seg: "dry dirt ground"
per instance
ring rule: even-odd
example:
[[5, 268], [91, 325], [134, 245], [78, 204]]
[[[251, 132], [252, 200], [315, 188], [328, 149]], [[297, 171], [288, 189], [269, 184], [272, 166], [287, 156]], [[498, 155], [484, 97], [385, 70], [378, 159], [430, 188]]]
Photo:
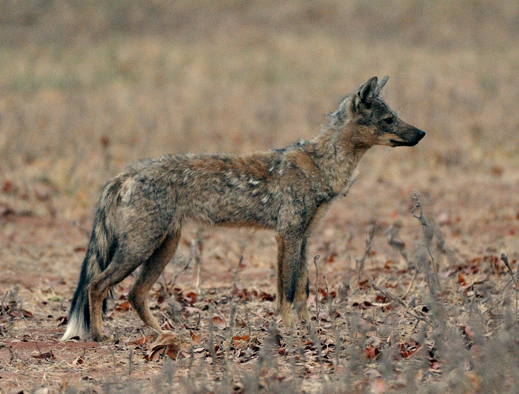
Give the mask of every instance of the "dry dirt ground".
[[[519, 180], [500, 172], [467, 178], [462, 171], [437, 174], [415, 173], [395, 183], [381, 177], [361, 177], [346, 199], [335, 202], [322, 226], [311, 239], [310, 256], [320, 255], [316, 265], [310, 262], [311, 295], [308, 302], [314, 318], [310, 327], [297, 326], [293, 333], [280, 322], [275, 312], [275, 242], [271, 233], [246, 230], [220, 230], [185, 228], [181, 248], [150, 295], [153, 312], [174, 335], [162, 339], [162, 346], [153, 346], [153, 331], [143, 326], [126, 301], [132, 277], [117, 286], [113, 304], [105, 318], [104, 329], [115, 337], [114, 341], [101, 344], [77, 340], [59, 342], [87, 243], [91, 222], [66, 221], [16, 212], [5, 205], [0, 221], [0, 293], [1, 299], [0, 334], [0, 392], [135, 392], [152, 389], [158, 392], [256, 392], [300, 391], [307, 392], [397, 392], [420, 388], [431, 393], [449, 386], [455, 393], [500, 388], [480, 365], [501, 349], [490, 340], [505, 330], [507, 310], [512, 316], [516, 294], [508, 271], [499, 254], [505, 251], [514, 272], [519, 255], [516, 244], [519, 231]], [[428, 240], [413, 208], [413, 186], [421, 193], [420, 200], [427, 223], [424, 230], [434, 237]], [[201, 250], [199, 286], [195, 258], [183, 272], [190, 250]], [[366, 236], [376, 223], [374, 237], [366, 253]], [[509, 371], [510, 384], [519, 378], [519, 374]], [[389, 244], [389, 230], [400, 228]], [[57, 205], [60, 197], [48, 196]]]
[[[519, 207], [519, 124], [517, 71], [519, 67], [518, 0], [445, 2], [425, 0], [376, 1], [336, 0], [304, 1], [144, 1], [3, 0], [0, 9], [0, 393], [268, 392], [299, 393], [429, 393], [516, 392], [519, 385], [518, 265]], [[59, 342], [89, 238], [94, 207], [104, 183], [125, 166], [143, 157], [196, 152], [243, 154], [256, 150], [281, 148], [300, 139], [311, 139], [343, 96], [373, 76], [391, 76], [383, 98], [406, 121], [428, 132], [422, 143], [410, 149], [373, 148], [362, 161], [360, 175], [347, 198], [336, 201], [309, 244], [311, 325], [291, 330], [278, 320], [275, 309], [275, 241], [272, 233], [245, 230], [185, 228], [180, 250], [150, 293], [152, 311], [172, 334], [156, 339], [129, 308], [126, 299], [133, 277], [117, 286], [103, 326], [115, 341], [98, 344], [76, 340]], [[200, 254], [198, 269], [194, 257], [184, 271], [192, 249]], [[418, 220], [420, 209], [413, 211], [417, 200], [423, 205], [424, 221]], [[413, 188], [421, 195], [413, 200]]]

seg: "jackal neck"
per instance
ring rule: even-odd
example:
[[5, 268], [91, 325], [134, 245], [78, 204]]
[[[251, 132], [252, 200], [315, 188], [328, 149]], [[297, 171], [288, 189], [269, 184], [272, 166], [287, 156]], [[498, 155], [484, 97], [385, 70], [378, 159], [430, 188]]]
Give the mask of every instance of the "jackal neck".
[[355, 170], [360, 160], [368, 148], [364, 146], [359, 146], [354, 143], [352, 125], [346, 123], [341, 130], [334, 127], [328, 127], [324, 129], [311, 141], [314, 148], [313, 154], [313, 158], [322, 175], [323, 181], [332, 189], [335, 194], [339, 194], [346, 188], [351, 185], [351, 181]]

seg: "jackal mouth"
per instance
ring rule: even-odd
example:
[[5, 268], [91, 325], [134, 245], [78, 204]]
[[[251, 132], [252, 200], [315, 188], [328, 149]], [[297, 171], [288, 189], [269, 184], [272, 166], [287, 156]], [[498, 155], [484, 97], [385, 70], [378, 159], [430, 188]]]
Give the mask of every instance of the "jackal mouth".
[[391, 142], [393, 147], [404, 146], [414, 146], [421, 140], [409, 141], [399, 141], [391, 139], [390, 142]]
[[402, 146], [414, 146], [424, 137], [426, 133], [420, 130], [415, 134], [415, 135], [413, 140], [409, 141], [398, 140], [390, 139], [390, 141], [393, 145], [393, 147]]

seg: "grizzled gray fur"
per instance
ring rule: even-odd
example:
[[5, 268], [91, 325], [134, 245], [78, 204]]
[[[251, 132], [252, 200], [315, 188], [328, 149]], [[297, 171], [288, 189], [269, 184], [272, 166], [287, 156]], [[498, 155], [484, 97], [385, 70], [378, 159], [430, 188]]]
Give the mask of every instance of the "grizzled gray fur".
[[141, 161], [130, 166], [107, 184], [102, 194], [95, 218], [90, 242], [82, 268], [78, 285], [72, 301], [67, 329], [62, 340], [90, 334], [94, 341], [109, 339], [102, 331], [102, 312], [105, 299], [112, 287], [132, 273], [137, 267], [143, 266], [129, 294], [129, 300], [143, 321], [158, 332], [163, 331], [147, 305], [147, 294], [178, 247], [182, 225], [188, 220], [216, 226], [243, 226], [275, 230], [278, 247], [278, 306], [285, 324], [293, 324], [292, 305], [302, 320], [309, 321], [310, 317], [306, 302], [308, 295], [308, 275], [306, 249], [309, 236], [324, 215], [331, 200], [347, 193], [358, 173], [356, 167], [365, 152], [373, 145], [414, 146], [425, 136], [424, 132], [404, 122], [380, 99], [379, 94], [389, 77], [379, 80], [375, 76], [343, 100], [331, 115], [329, 124], [312, 140], [299, 142], [287, 148], [242, 156], [198, 154], [178, 156], [169, 155]]

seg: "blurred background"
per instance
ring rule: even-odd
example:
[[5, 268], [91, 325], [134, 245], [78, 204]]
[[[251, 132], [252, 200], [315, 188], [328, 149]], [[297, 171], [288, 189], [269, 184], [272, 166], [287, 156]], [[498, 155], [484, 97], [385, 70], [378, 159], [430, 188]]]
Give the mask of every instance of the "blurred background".
[[90, 217], [104, 183], [127, 165], [141, 158], [169, 153], [208, 152], [242, 153], [279, 147], [314, 136], [343, 97], [371, 77], [390, 75], [384, 99], [406, 121], [428, 132], [426, 137], [415, 149], [394, 149], [378, 147], [369, 152], [362, 165], [365, 183], [417, 179], [425, 183], [440, 177], [446, 182], [497, 176], [504, 182], [517, 182], [519, 165], [519, 1], [462, 0], [454, 2], [415, 0], [382, 1], [312, 0], [262, 1], [222, 0], [216, 2], [200, 1], [0, 0], [0, 215], [13, 212], [69, 218]]

